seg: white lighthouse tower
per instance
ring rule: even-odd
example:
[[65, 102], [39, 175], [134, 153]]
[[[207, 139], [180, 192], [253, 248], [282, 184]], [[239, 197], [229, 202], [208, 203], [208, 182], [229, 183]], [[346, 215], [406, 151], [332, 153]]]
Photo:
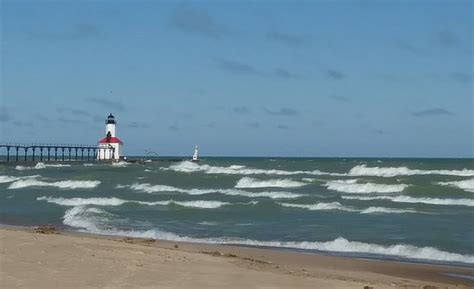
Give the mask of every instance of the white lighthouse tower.
[[105, 122], [106, 124], [106, 136], [99, 141], [99, 150], [97, 155], [97, 159], [102, 160], [118, 160], [122, 157], [123, 151], [123, 143], [120, 139], [116, 137], [116, 122], [114, 116], [110, 113]]

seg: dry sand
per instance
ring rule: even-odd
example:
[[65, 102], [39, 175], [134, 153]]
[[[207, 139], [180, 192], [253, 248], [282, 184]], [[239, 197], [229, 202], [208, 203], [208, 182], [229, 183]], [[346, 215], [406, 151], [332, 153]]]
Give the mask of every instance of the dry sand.
[[0, 228], [0, 288], [18, 288], [198, 288], [328, 288], [423, 288], [427, 289], [442, 288], [474, 288], [474, 281], [449, 277], [443, 273], [474, 275], [474, 269], [383, 261], [365, 260], [272, 250], [219, 245], [210, 245], [149, 240], [132, 238], [108, 237], [45, 230], [41, 231]]

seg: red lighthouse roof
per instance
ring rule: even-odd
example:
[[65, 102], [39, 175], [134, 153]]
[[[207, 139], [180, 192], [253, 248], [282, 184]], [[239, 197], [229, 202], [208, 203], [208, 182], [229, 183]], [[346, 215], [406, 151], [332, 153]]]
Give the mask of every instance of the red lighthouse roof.
[[101, 144], [112, 143], [118, 143], [123, 144], [123, 143], [119, 138], [115, 137], [109, 137], [111, 138], [106, 137], [102, 139], [98, 142]]

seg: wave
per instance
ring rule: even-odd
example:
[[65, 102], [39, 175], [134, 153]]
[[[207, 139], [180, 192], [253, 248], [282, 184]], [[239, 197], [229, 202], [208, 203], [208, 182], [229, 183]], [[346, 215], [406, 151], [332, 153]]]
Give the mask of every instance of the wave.
[[296, 187], [300, 187], [306, 185], [305, 183], [295, 181], [287, 179], [281, 179], [263, 180], [259, 180], [252, 178], [247, 177], [243, 177], [243, 178], [239, 180], [235, 186], [235, 188], [257, 188], [274, 187], [287, 188]]
[[32, 179], [39, 177], [40, 177], [39, 175], [25, 176], [1, 176], [0, 174], [0, 183], [7, 183], [14, 182], [19, 180]]
[[205, 164], [199, 164], [189, 161], [185, 161], [172, 165], [167, 168], [161, 168], [165, 170], [169, 170], [186, 173], [201, 172], [208, 174], [217, 174], [240, 175], [257, 175], [261, 174], [266, 175], [288, 175], [286, 176], [295, 175], [307, 174], [312, 175], [323, 175], [342, 176], [346, 174], [344, 174], [323, 172], [318, 170], [308, 171], [289, 171], [273, 169], [261, 169], [249, 168], [245, 166], [239, 165], [233, 165], [226, 167], [212, 166]]
[[474, 176], [474, 170], [462, 169], [464, 170], [428, 170], [410, 169], [406, 167], [368, 167], [365, 165], [357, 165], [349, 171], [348, 175], [353, 176], [367, 176], [390, 177], [398, 176], [421, 175], [428, 175], [432, 174], [439, 175], [464, 176]]
[[474, 263], [474, 255], [465, 255], [440, 250], [434, 247], [419, 247], [406, 244], [382, 245], [357, 241], [351, 241], [341, 237], [335, 239], [330, 241], [321, 242], [313, 241], [264, 241], [247, 239], [223, 237], [215, 238], [198, 238], [187, 236], [182, 236], [177, 234], [156, 229], [141, 231], [126, 231], [115, 229], [101, 229], [100, 222], [98, 216], [104, 216], [106, 212], [92, 208], [85, 208], [80, 206], [67, 210], [63, 219], [64, 224], [74, 227], [85, 229], [84, 231], [98, 234], [115, 235], [144, 238], [149, 238], [172, 241], [192, 242], [218, 244], [241, 245], [252, 246], [282, 248], [324, 251], [329, 252], [340, 252], [366, 254], [400, 257], [412, 259], [451, 262]]
[[470, 179], [468, 180], [455, 181], [445, 182], [438, 182], [438, 184], [447, 186], [451, 186], [456, 187], [469, 192], [474, 192], [474, 179]]
[[49, 182], [33, 179], [24, 179], [22, 180], [18, 180], [12, 183], [7, 189], [18, 189], [28, 187], [55, 187], [63, 189], [77, 189], [81, 188], [84, 189], [95, 188], [102, 182], [98, 181], [93, 181], [87, 180], [83, 181], [75, 180], [60, 181], [54, 182]]
[[415, 210], [405, 209], [386, 208], [384, 207], [370, 207], [366, 209], [365, 209], [360, 212], [362, 214], [368, 214], [387, 213], [420, 213]]
[[63, 223], [68, 226], [79, 228], [82, 228], [89, 232], [99, 233], [105, 231], [102, 229], [100, 229], [107, 220], [108, 219], [104, 217], [110, 214], [101, 209], [82, 206], [75, 206], [70, 209], [66, 210], [66, 211], [63, 217]]
[[271, 191], [257, 192], [250, 192], [241, 190], [233, 189], [184, 189], [171, 186], [163, 185], [152, 185], [148, 183], [136, 183], [129, 186], [125, 185], [117, 185], [116, 189], [117, 188], [122, 188], [129, 187], [134, 190], [148, 193], [167, 192], [176, 192], [188, 194], [193, 195], [199, 195], [217, 193], [228, 195], [237, 196], [243, 196], [251, 198], [266, 197], [274, 199], [288, 199], [297, 198], [303, 196], [302, 194], [299, 194], [288, 192], [279, 191], [275, 192]]
[[127, 167], [125, 166], [129, 165], [129, 163], [124, 161], [120, 161], [118, 162], [112, 162], [112, 166], [115, 167]]
[[474, 206], [474, 199], [452, 199], [430, 198], [422, 198], [406, 196], [396, 196], [392, 197], [388, 196], [363, 197], [350, 196], [342, 196], [343, 199], [362, 200], [370, 201], [371, 200], [388, 200], [393, 202], [410, 203], [421, 203], [435, 205], [446, 205], [450, 206], [454, 205], [459, 206], [470, 206], [470, 207]]
[[339, 210], [351, 212], [358, 212], [361, 214], [365, 214], [388, 213], [420, 213], [414, 210], [404, 209], [387, 208], [381, 207], [371, 207], [361, 210], [341, 205], [341, 203], [337, 202], [333, 202], [329, 203], [305, 204], [283, 203], [277, 203], [284, 207], [291, 207], [304, 209], [311, 210]]
[[284, 175], [288, 176], [295, 175], [315, 175], [319, 176], [323, 175], [334, 176], [367, 176], [390, 177], [405, 175], [426, 175], [430, 174], [460, 176], [474, 176], [474, 170], [465, 169], [461, 170], [430, 170], [410, 169], [406, 167], [368, 167], [364, 164], [355, 166], [347, 173], [324, 172], [319, 170], [306, 170], [290, 171], [275, 169], [261, 169], [251, 168], [241, 165], [232, 165], [227, 167], [213, 166], [205, 164], [199, 164], [188, 161], [184, 161], [179, 163], [172, 165], [167, 168], [161, 168], [164, 170], [170, 170], [178, 172], [189, 173], [200, 172], [208, 174], [248, 175]]
[[50, 167], [55, 168], [65, 167], [69, 167], [72, 165], [68, 164], [45, 164], [41, 162], [39, 162], [33, 167], [21, 166], [19, 165], [15, 167], [16, 170], [20, 170], [21, 171], [25, 170], [38, 169], [42, 169]]
[[53, 203], [64, 206], [74, 206], [72, 207], [81, 206], [91, 205], [102, 206], [119, 206], [125, 203], [134, 203], [151, 206], [158, 205], [166, 206], [172, 204], [181, 206], [185, 207], [202, 208], [217, 208], [226, 205], [231, 204], [227, 202], [215, 201], [202, 200], [186, 201], [179, 201], [171, 200], [150, 202], [133, 200], [126, 200], [113, 197], [105, 198], [55, 198], [43, 196], [36, 199], [39, 201], [46, 201], [50, 203]]
[[280, 205], [284, 207], [291, 207], [304, 209], [311, 210], [338, 210], [349, 211], [353, 212], [358, 210], [356, 210], [342, 205], [338, 202], [333, 202], [329, 203], [325, 203], [309, 204], [304, 204], [284, 203], [277, 203]]
[[129, 201], [113, 197], [109, 198], [56, 198], [43, 196], [36, 199], [42, 201], [46, 201], [50, 203], [53, 203], [64, 206], [83, 206], [87, 205], [108, 206], [119, 206]]
[[225, 205], [229, 205], [231, 203], [226, 202], [216, 201], [198, 200], [194, 201], [178, 201], [168, 200], [170, 201], [165, 201], [169, 204], [174, 204], [186, 207], [201, 208], [208, 208], [206, 209], [218, 208]]
[[330, 190], [346, 193], [361, 193], [359, 194], [368, 193], [389, 193], [402, 192], [405, 188], [410, 186], [405, 184], [388, 184], [366, 183], [357, 183], [357, 180], [332, 180], [334, 181], [329, 181], [324, 185]]

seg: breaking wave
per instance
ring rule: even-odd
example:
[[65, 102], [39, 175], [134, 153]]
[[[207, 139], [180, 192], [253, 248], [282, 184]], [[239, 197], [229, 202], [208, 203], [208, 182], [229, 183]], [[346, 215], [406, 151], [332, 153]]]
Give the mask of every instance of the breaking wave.
[[349, 211], [353, 212], [358, 210], [356, 210], [342, 205], [338, 202], [333, 202], [329, 203], [325, 203], [309, 204], [304, 204], [284, 203], [280, 203], [278, 204], [284, 207], [289, 207], [305, 209], [310, 210], [338, 210]]
[[42, 169], [50, 167], [54, 168], [65, 167], [69, 167], [72, 165], [68, 164], [45, 164], [41, 162], [39, 162], [33, 167], [21, 166], [19, 165], [15, 167], [16, 170], [20, 170], [21, 171], [25, 170], [38, 169]]
[[366, 183], [357, 183], [357, 180], [335, 180], [333, 181], [329, 181], [324, 185], [330, 190], [346, 193], [361, 193], [359, 194], [368, 193], [389, 193], [402, 192], [405, 188], [410, 186], [405, 184], [388, 184]]
[[448, 186], [456, 187], [469, 192], [474, 192], [474, 179], [471, 179], [467, 180], [456, 181], [446, 182], [438, 182], [438, 184]]
[[127, 167], [125, 166], [129, 165], [129, 163], [124, 161], [120, 161], [118, 162], [112, 162], [112, 166], [115, 167]]
[[443, 251], [433, 247], [419, 247], [406, 244], [384, 245], [354, 241], [350, 241], [344, 238], [340, 237], [331, 241], [322, 242], [306, 241], [263, 241], [247, 239], [223, 237], [215, 238], [198, 238], [186, 236], [182, 236], [177, 234], [156, 229], [144, 231], [126, 231], [115, 229], [102, 229], [104, 221], [103, 218], [107, 213], [100, 209], [78, 206], [67, 210], [63, 218], [63, 223], [69, 226], [80, 228], [87, 232], [99, 234], [127, 236], [132, 237], [149, 238], [172, 241], [195, 242], [201, 243], [224, 244], [270, 247], [296, 249], [325, 251], [328, 252], [340, 252], [369, 254], [387, 256], [402, 257], [412, 259], [429, 260], [449, 262], [474, 263], [474, 255], [465, 255]]
[[75, 206], [70, 209], [66, 210], [66, 211], [63, 217], [63, 224], [73, 227], [85, 229], [86, 231], [95, 233], [99, 233], [105, 230], [99, 228], [104, 227], [103, 225], [107, 219], [103, 217], [110, 214], [101, 209], [97, 208], [93, 208], [82, 206]]
[[18, 189], [28, 187], [33, 187], [37, 186], [42, 187], [55, 187], [63, 189], [80, 189], [78, 188], [86, 189], [95, 188], [102, 182], [98, 181], [93, 181], [87, 180], [83, 181], [77, 180], [69, 180], [65, 181], [49, 182], [33, 179], [24, 179], [22, 180], [18, 180], [12, 183], [7, 189]]
[[450, 206], [454, 205], [461, 206], [470, 206], [470, 207], [474, 206], [474, 199], [452, 199], [430, 198], [422, 198], [406, 196], [380, 196], [370, 197], [348, 196], [342, 196], [343, 199], [362, 200], [388, 200], [393, 202], [408, 203], [421, 203], [435, 205], [446, 205]]
[[226, 195], [239, 196], [243, 196], [251, 198], [264, 197], [275, 199], [288, 199], [297, 198], [303, 196], [302, 194], [298, 194], [289, 192], [278, 191], [250, 192], [241, 190], [233, 189], [185, 189], [164, 185], [152, 185], [148, 183], [136, 183], [129, 186], [123, 185], [117, 185], [117, 188], [122, 188], [129, 187], [134, 190], [141, 191], [147, 193], [170, 192], [176, 192], [188, 194], [193, 195], [200, 195], [207, 194], [218, 193]]
[[389, 213], [420, 213], [416, 211], [408, 209], [400, 209], [380, 207], [370, 207], [362, 210], [345, 206], [338, 202], [333, 202], [329, 203], [305, 204], [283, 203], [277, 203], [284, 207], [290, 207], [311, 210], [339, 210], [351, 212], [357, 212], [361, 214], [366, 214]]
[[287, 179], [281, 179], [263, 180], [259, 180], [252, 178], [247, 177], [243, 177], [243, 178], [239, 180], [235, 186], [235, 188], [255, 188], [276, 187], [285, 188], [300, 187], [306, 185], [305, 183], [295, 181]]
[[50, 203], [53, 203], [64, 206], [83, 206], [87, 205], [108, 206], [119, 206], [129, 201], [113, 197], [109, 198], [55, 198], [43, 196], [36, 199], [42, 201], [46, 201]]
[[368, 214], [387, 213], [420, 213], [415, 210], [405, 209], [386, 208], [384, 207], [370, 207], [366, 209], [365, 209], [360, 212], [362, 214]]
[[439, 175], [464, 176], [474, 176], [474, 170], [462, 169], [464, 170], [428, 170], [410, 169], [406, 167], [368, 167], [365, 165], [359, 165], [354, 167], [350, 170], [348, 174], [352, 176], [367, 176], [390, 177], [399, 176], [406, 175], [404, 176], [415, 175], [428, 175], [432, 174]]
[[179, 201], [171, 200], [150, 202], [134, 200], [126, 200], [113, 197], [107, 198], [55, 198], [43, 196], [36, 199], [42, 201], [46, 201], [50, 203], [53, 203], [64, 206], [74, 206], [72, 207], [81, 206], [91, 205], [102, 206], [119, 206], [125, 203], [134, 203], [151, 206], [158, 205], [166, 206], [172, 204], [173, 204], [185, 207], [202, 208], [217, 208], [226, 205], [231, 204], [227, 202], [213, 201], [204, 200], [186, 201]]
[[179, 163], [172, 165], [167, 168], [163, 168], [161, 169], [169, 170], [186, 173], [201, 172], [208, 174], [217, 174], [240, 175], [257, 175], [261, 174], [266, 175], [299, 175], [303, 174], [318, 175], [329, 175], [340, 176], [346, 174], [332, 173], [322, 172], [318, 170], [308, 171], [289, 171], [273, 169], [261, 169], [249, 168], [245, 166], [239, 165], [233, 165], [226, 167], [212, 166], [205, 164], [200, 164], [194, 163], [190, 161], [184, 161]]
[[13, 176], [0, 176], [0, 183], [7, 183], [14, 182], [19, 180], [32, 179], [39, 177], [41, 176], [37, 175], [33, 175], [31, 176], [23, 176], [19, 177]]
[[240, 165], [232, 165], [227, 167], [213, 166], [205, 164], [199, 164], [188, 161], [185, 161], [172, 165], [167, 168], [161, 168], [164, 170], [169, 170], [187, 173], [200, 172], [208, 174], [248, 175], [282, 175], [286, 176], [297, 175], [315, 175], [344, 176], [367, 176], [390, 177], [405, 175], [427, 175], [431, 174], [459, 176], [474, 176], [474, 170], [465, 169], [461, 170], [430, 170], [410, 169], [406, 167], [368, 167], [364, 164], [355, 166], [347, 173], [324, 172], [319, 170], [306, 170], [290, 171], [275, 169], [261, 169], [251, 168]]

